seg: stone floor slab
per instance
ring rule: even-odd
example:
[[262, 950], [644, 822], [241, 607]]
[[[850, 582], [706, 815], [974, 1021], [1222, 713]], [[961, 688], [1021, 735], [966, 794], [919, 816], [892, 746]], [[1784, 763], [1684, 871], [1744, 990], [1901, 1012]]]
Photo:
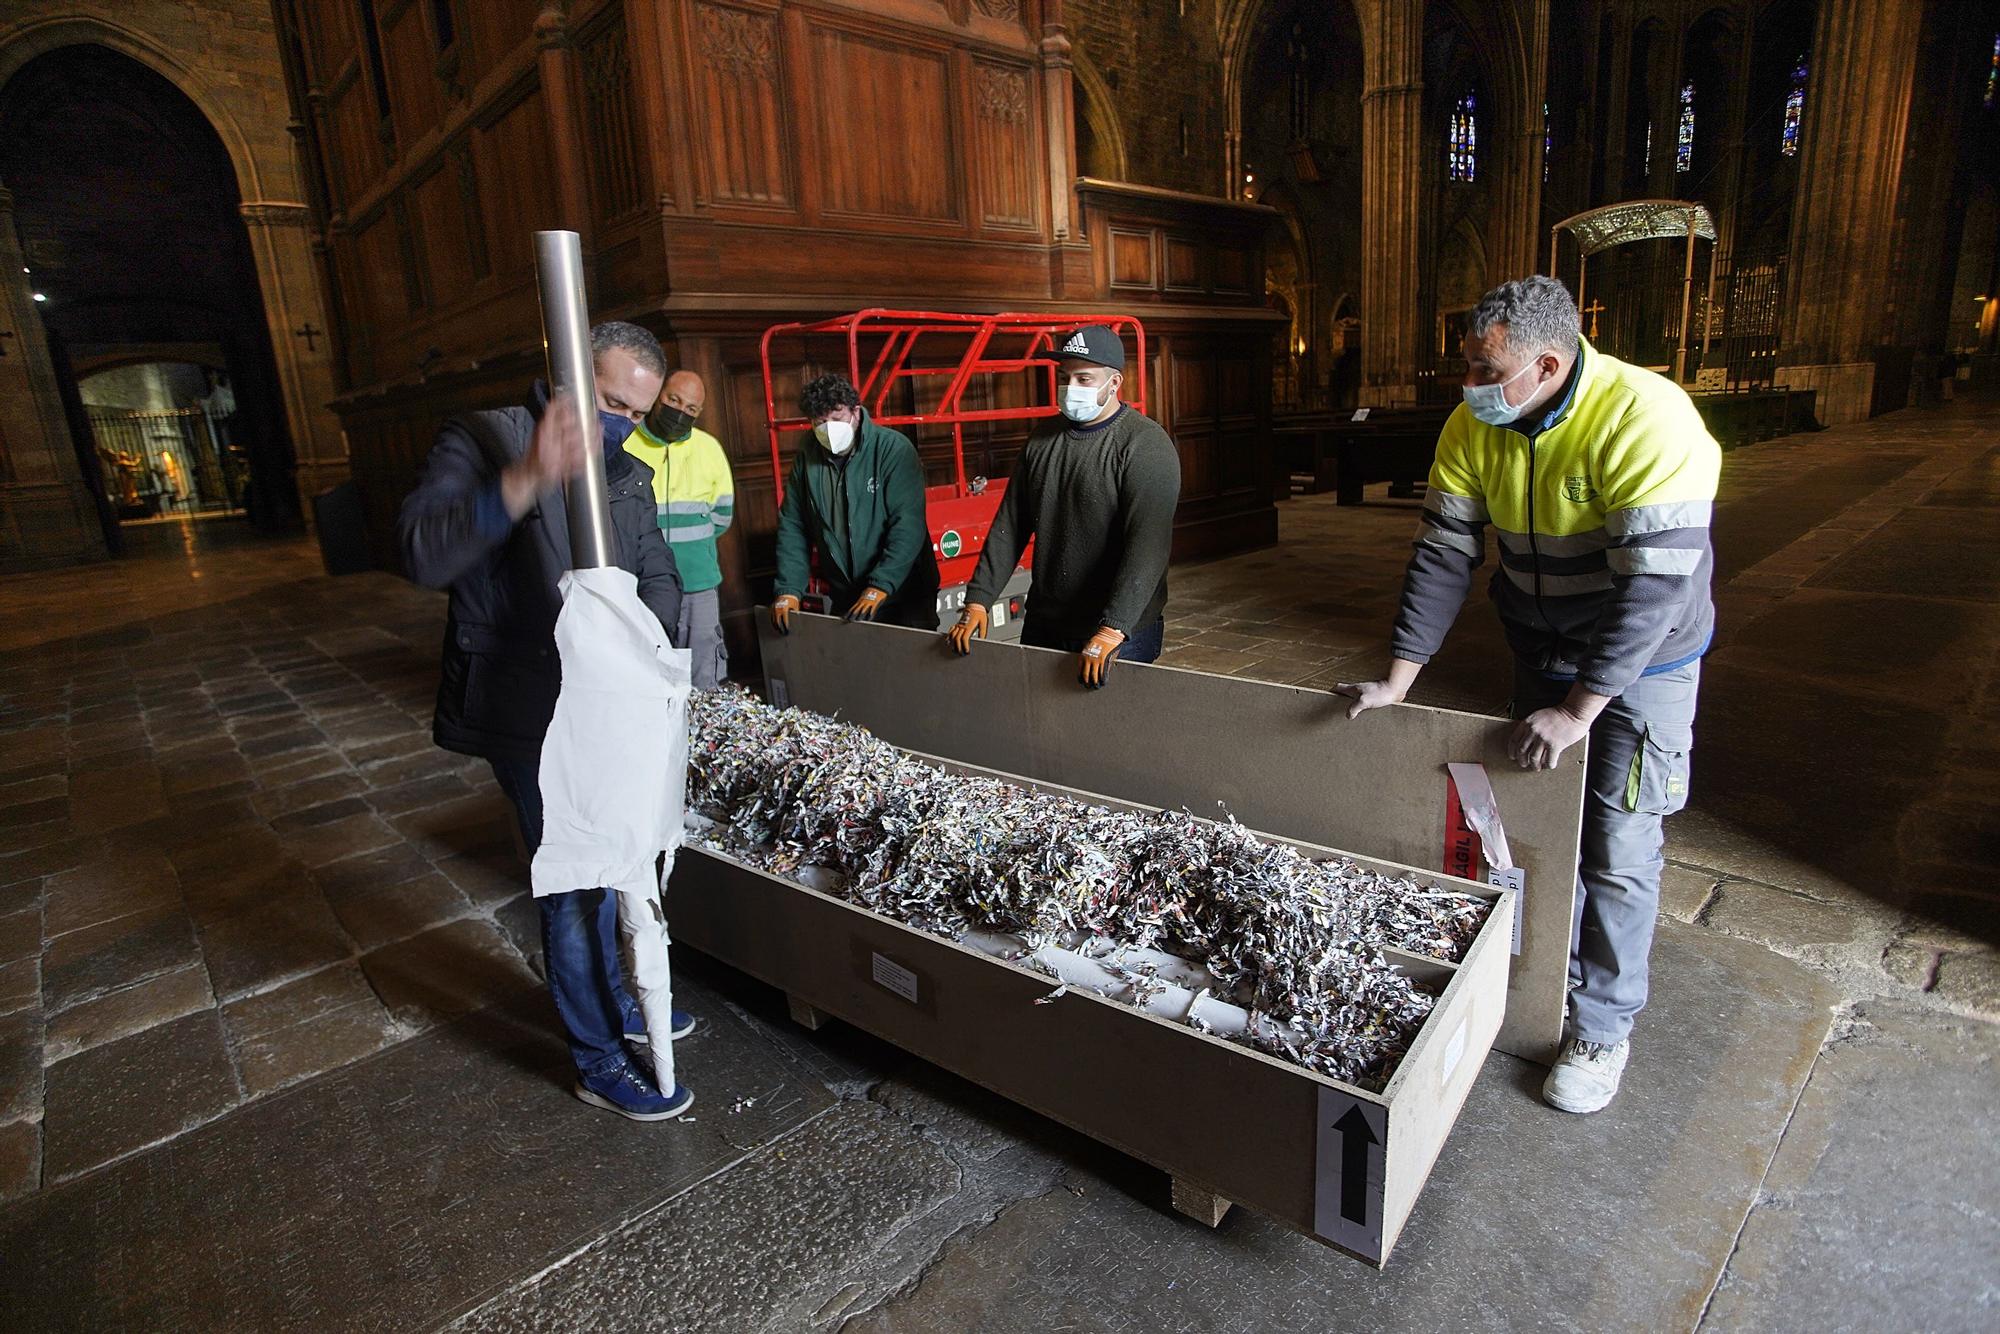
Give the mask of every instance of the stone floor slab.
[[[1851, 1035], [1829, 1047], [1813, 1072], [1759, 1202], [1744, 1228], [1727, 1277], [1715, 1295], [1704, 1327], [1717, 1330], [1802, 1331], [1919, 1329], [1941, 1333], [1992, 1329], [2000, 1299], [2000, 1163], [1982, 1126], [2000, 1103], [2000, 1029], [1893, 1001], [1873, 1001], [1862, 1007]], [[1911, 1179], [1911, 1163], [1925, 1164], [1921, 1181]]]
[[201, 965], [195, 964], [104, 995], [51, 1016], [47, 1023], [45, 1060], [59, 1061], [108, 1042], [113, 1042], [214, 1005], [208, 973]]
[[176, 905], [131, 915], [59, 936], [50, 942], [43, 960], [43, 989], [46, 1006], [52, 1013], [150, 978], [200, 963], [201, 957], [188, 915]]
[[0, 1126], [0, 1204], [39, 1188], [41, 1176], [41, 1126], [39, 1122], [24, 1120]]
[[51, 1182], [75, 1176], [213, 1119], [240, 1101], [240, 1091], [225, 1051], [218, 1014], [206, 1009], [51, 1065], [46, 1073], [45, 1172]]
[[536, 1282], [467, 1317], [457, 1329], [487, 1331], [613, 1328], [630, 1330], [747, 1331], [767, 1328], [773, 1314], [877, 1252], [914, 1217], [948, 1197], [959, 1185], [959, 1171], [951, 1159], [878, 1105], [845, 1101], [747, 1160], [592, 1247]]
[[26, 1118], [38, 1118], [42, 1115], [44, 1094], [43, 1015], [37, 1008], [0, 1016], [0, 1123]]
[[169, 860], [155, 851], [121, 851], [50, 878], [45, 887], [44, 934], [50, 938], [142, 912], [179, 906], [181, 899], [178, 879]]
[[1624, 1089], [1613, 1108], [1590, 1118], [1569, 1117], [1539, 1103], [1540, 1068], [1497, 1053], [1489, 1059], [1386, 1272], [1378, 1274], [1270, 1221], [1235, 1210], [1215, 1232], [1169, 1212], [1165, 1177], [1107, 1152], [1072, 1187], [1017, 1204], [986, 1229], [948, 1247], [913, 1290], [845, 1328], [862, 1332], [955, 1330], [1282, 1331], [1539, 1328], [1573, 1330], [1692, 1328], [1709, 1298], [1830, 1022], [1833, 992], [1812, 974], [1759, 948], [1667, 922], [1655, 947], [1654, 1003], [1641, 1020]]
[[316, 1013], [291, 1026], [278, 1028], [238, 1039], [232, 1054], [246, 1094], [254, 1098], [358, 1060], [399, 1039], [403, 1034], [377, 998], [370, 992], [352, 1004]]
[[435, 871], [393, 884], [367, 883], [327, 891], [326, 898], [338, 920], [360, 949], [366, 950], [407, 938], [440, 925], [471, 915], [474, 907], [461, 890], [446, 877]]
[[1765, 944], [1788, 954], [1809, 946], [1845, 944], [1856, 939], [1859, 926], [1854, 910], [1783, 890], [1741, 881], [1728, 881], [1719, 886], [1700, 917], [1704, 926]]
[[524, 990], [537, 990], [540, 985], [519, 954], [487, 921], [474, 919], [450, 924], [362, 955], [361, 967], [396, 1021], [414, 1028], [426, 1027], [495, 1003]]
[[[43, 944], [43, 923], [42, 896], [37, 894], [35, 901], [0, 913], [0, 963], [40, 957]], [[5, 895], [0, 893], [0, 901], [4, 901]]]
[[279, 981], [313, 972], [352, 957], [355, 947], [318, 891], [309, 885], [295, 885], [293, 891], [202, 924], [201, 941], [208, 969], [218, 996], [228, 999], [266, 988]]
[[[587, 1107], [572, 1098], [567, 1058], [541, 997], [523, 996], [509, 1008], [485, 1011], [322, 1078], [258, 1101], [148, 1153], [0, 1209], [0, 1304], [19, 1328], [350, 1330], [423, 1328], [474, 1307], [743, 1158], [745, 1150], [723, 1133], [726, 1109], [699, 1106], [689, 1120], [641, 1126]], [[777, 1139], [827, 1108], [832, 1096], [801, 1079], [778, 1050], [692, 982], [683, 999], [711, 1019], [703, 1035], [676, 1051], [689, 1083], [700, 1090], [773, 1088], [784, 1113], [763, 1123], [762, 1143]], [[112, 1219], [145, 1220], [142, 1226], [104, 1225]]]
[[0, 1014], [12, 1013], [32, 1007], [39, 1008], [41, 1002], [40, 963], [38, 958], [27, 958], [0, 965]]

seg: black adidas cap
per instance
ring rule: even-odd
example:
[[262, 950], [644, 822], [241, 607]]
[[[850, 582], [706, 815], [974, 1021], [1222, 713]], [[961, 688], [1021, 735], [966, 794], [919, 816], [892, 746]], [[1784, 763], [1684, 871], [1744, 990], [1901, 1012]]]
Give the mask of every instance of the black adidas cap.
[[1121, 339], [1106, 326], [1087, 326], [1076, 330], [1064, 338], [1059, 339], [1048, 355], [1049, 360], [1079, 359], [1122, 372], [1125, 366], [1125, 349]]

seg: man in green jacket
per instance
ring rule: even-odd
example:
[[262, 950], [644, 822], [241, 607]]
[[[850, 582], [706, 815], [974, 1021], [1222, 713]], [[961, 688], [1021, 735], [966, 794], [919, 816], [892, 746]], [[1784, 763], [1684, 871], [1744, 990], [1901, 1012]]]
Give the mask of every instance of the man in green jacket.
[[834, 609], [850, 620], [871, 620], [935, 631], [939, 575], [928, 529], [924, 472], [918, 453], [908, 437], [877, 424], [866, 411], [853, 384], [843, 376], [828, 373], [803, 388], [800, 410], [813, 426], [814, 440], [799, 448], [779, 514], [776, 547], [777, 573], [771, 619], [780, 633], [789, 633], [789, 617], [800, 608], [815, 557], [819, 575], [830, 585]]

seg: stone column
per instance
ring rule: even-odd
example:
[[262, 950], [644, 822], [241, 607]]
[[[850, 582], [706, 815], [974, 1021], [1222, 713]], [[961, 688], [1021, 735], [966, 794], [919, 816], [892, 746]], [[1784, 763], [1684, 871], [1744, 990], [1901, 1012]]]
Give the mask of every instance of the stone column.
[[334, 354], [311, 245], [309, 211], [304, 203], [258, 200], [240, 205], [257, 271], [288, 430], [295, 449], [295, 481], [304, 517], [312, 522], [311, 497], [348, 478], [346, 441], [337, 417], [325, 406], [335, 397]]
[[21, 571], [105, 559], [107, 554], [102, 524], [77, 459], [29, 276], [23, 273], [22, 252], [15, 229], [12, 194], [0, 186], [0, 570]]
[[1372, 407], [1414, 401], [1419, 345], [1419, 214], [1421, 195], [1421, 151], [1423, 7], [1419, 0], [1369, 0], [1360, 6], [1363, 29], [1362, 345], [1363, 377], [1359, 401]]
[[1793, 387], [1816, 389], [1818, 419], [1827, 425], [1862, 420], [1870, 413], [1875, 369], [1873, 351], [1887, 338], [1891, 289], [1891, 250], [1922, 9], [1919, 4], [1878, 5], [1867, 0], [1823, 0], [1817, 21], [1801, 143], [1801, 162], [1791, 238], [1777, 382]]
[[1628, 131], [1626, 124], [1631, 66], [1632, 22], [1629, 8], [1621, 8], [1603, 17], [1602, 22], [1611, 24], [1611, 64], [1605, 86], [1596, 89], [1593, 109], [1603, 117], [1598, 143], [1601, 150], [1601, 174], [1594, 182], [1586, 179], [1584, 197], [1588, 206], [1595, 207], [1622, 199]]
[[1547, 266], [1541, 218], [1545, 129], [1542, 109], [1547, 95], [1546, 56], [1549, 26], [1548, 0], [1525, 0], [1517, 6], [1525, 50], [1519, 77], [1526, 81], [1510, 99], [1514, 134], [1502, 152], [1493, 155], [1497, 169], [1491, 205], [1488, 250], [1488, 285], [1540, 272]]

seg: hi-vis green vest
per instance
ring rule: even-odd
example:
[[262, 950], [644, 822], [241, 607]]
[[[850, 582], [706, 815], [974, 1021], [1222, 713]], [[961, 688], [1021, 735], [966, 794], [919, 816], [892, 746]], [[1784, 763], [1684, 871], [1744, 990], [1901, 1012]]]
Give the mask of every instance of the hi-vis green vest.
[[1642, 674], [1679, 667], [1704, 653], [1713, 634], [1709, 528], [1721, 453], [1685, 391], [1665, 377], [1607, 356], [1584, 341], [1564, 399], [1536, 420], [1497, 428], [1480, 422], [1460, 405], [1442, 430], [1391, 648], [1394, 656], [1422, 664], [1436, 653], [1484, 557], [1483, 530], [1490, 523], [1499, 538], [1500, 564], [1490, 587], [1513, 650], [1530, 666], [1553, 677], [1578, 680], [1595, 693], [1617, 695]]

